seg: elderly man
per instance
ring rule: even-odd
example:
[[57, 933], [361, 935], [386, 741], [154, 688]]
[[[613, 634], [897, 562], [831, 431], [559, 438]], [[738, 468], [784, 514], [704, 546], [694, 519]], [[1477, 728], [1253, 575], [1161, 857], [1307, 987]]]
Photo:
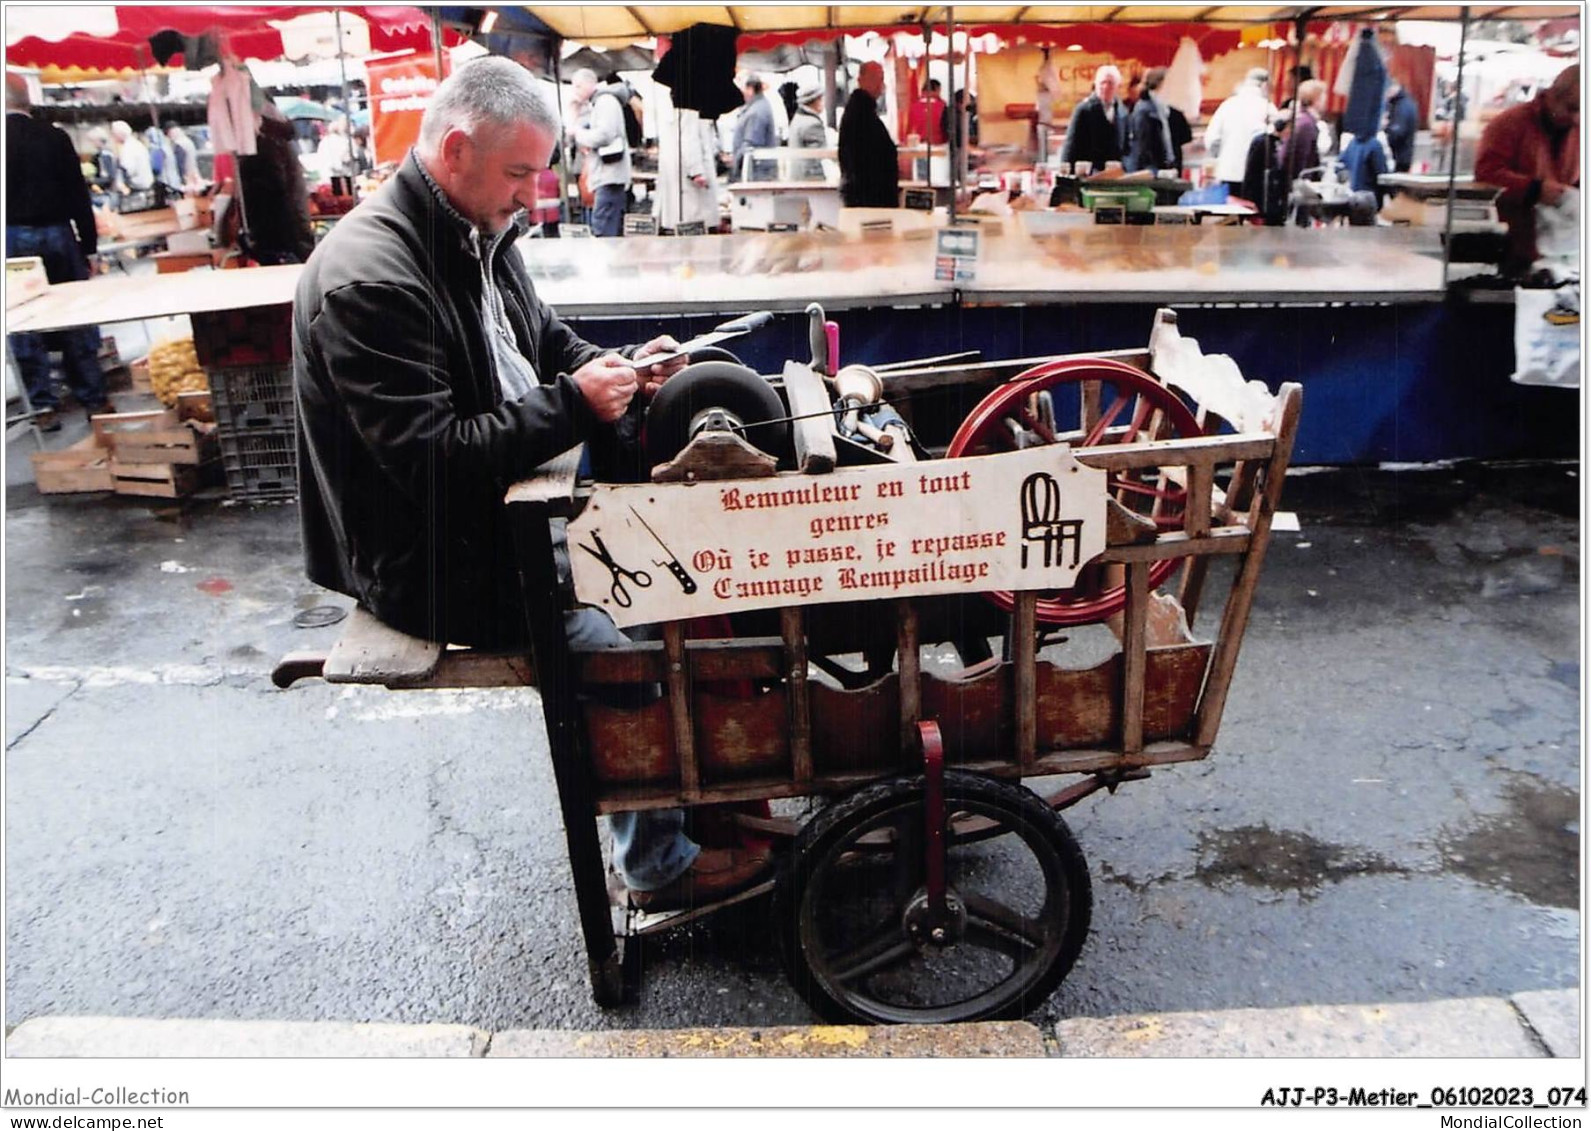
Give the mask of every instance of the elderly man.
[[774, 123], [773, 107], [763, 93], [764, 85], [760, 78], [751, 75], [743, 85], [744, 105], [736, 121], [733, 137], [731, 179], [737, 181], [745, 179], [755, 181], [771, 180], [776, 175], [777, 162], [765, 160], [752, 160], [749, 175], [746, 166], [746, 159], [751, 150], [771, 148], [778, 144]]
[[1552, 84], [1529, 102], [1506, 109], [1487, 125], [1478, 144], [1475, 163], [1475, 179], [1503, 189], [1497, 201], [1499, 214], [1508, 227], [1508, 250], [1504, 267], [1514, 273], [1525, 271], [1536, 258], [1536, 204], [1558, 205], [1568, 189], [1580, 186], [1579, 103], [1579, 64], [1562, 71]]
[[[535, 293], [514, 244], [558, 138], [558, 118], [526, 70], [507, 58], [487, 57], [465, 64], [439, 86], [422, 119], [417, 145], [391, 180], [344, 219], [313, 253], [298, 283], [292, 333], [298, 417], [301, 521], [309, 579], [354, 598], [382, 622], [414, 636], [487, 648], [518, 649], [527, 643], [527, 618], [551, 613], [524, 607], [511, 532], [502, 500], [508, 486], [551, 457], [584, 440], [599, 473], [634, 472], [633, 449], [646, 397], [683, 362], [648, 368], [645, 357], [676, 347], [668, 336], [614, 353], [580, 339]], [[732, 850], [703, 850], [683, 835], [683, 814], [675, 811], [614, 819], [615, 865], [641, 902], [683, 901], [717, 893], [752, 878], [766, 861]], [[563, 627], [574, 644], [615, 644], [626, 639], [598, 609], [571, 611]]]
[[154, 174], [149, 151], [127, 122], [118, 120], [112, 123], [111, 132], [116, 142], [120, 181], [123, 191], [138, 192], [150, 190], [154, 183]]
[[[7, 257], [40, 256], [50, 283], [63, 283], [89, 278], [87, 259], [97, 250], [97, 232], [89, 193], [73, 143], [62, 130], [31, 118], [31, 97], [23, 75], [9, 72], [5, 77], [7, 202], [5, 252]], [[11, 348], [41, 431], [58, 431], [60, 402], [51, 382], [49, 348], [61, 349], [66, 379], [77, 400], [91, 414], [107, 410], [104, 378], [97, 359], [99, 335], [95, 328], [78, 328], [47, 335], [11, 334]]]
[[1059, 160], [1069, 163], [1088, 162], [1094, 172], [1100, 172], [1109, 161], [1122, 161], [1131, 150], [1131, 127], [1128, 109], [1118, 96], [1121, 80], [1120, 72], [1115, 66], [1107, 64], [1096, 70], [1093, 92], [1074, 109]]
[[583, 170], [593, 198], [589, 223], [593, 236], [618, 237], [623, 236], [623, 222], [631, 181], [632, 169], [624, 116], [624, 102], [629, 96], [629, 88], [622, 84], [614, 88], [601, 88], [594, 71], [583, 67], [572, 76], [574, 99], [582, 120], [574, 132], [574, 140], [585, 154]]
[[860, 69], [857, 89], [852, 92], [846, 104], [839, 131], [838, 156], [841, 173], [841, 197], [845, 207], [899, 207], [897, 147], [879, 114], [879, 100], [885, 88], [882, 64], [867, 61]]
[[[823, 87], [815, 82], [809, 82], [797, 89], [796, 98], [798, 106], [790, 121], [788, 144], [791, 148], [805, 148], [822, 149], [828, 145], [827, 132], [820, 113], [823, 94]], [[821, 180], [825, 177], [822, 162], [818, 160], [809, 160], [796, 163], [792, 173], [793, 180]]]

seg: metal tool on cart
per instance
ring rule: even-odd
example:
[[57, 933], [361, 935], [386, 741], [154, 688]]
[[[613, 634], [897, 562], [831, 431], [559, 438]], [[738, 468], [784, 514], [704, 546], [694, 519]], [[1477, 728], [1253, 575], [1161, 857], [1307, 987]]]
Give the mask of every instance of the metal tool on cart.
[[[686, 368], [657, 393], [646, 427], [653, 482], [618, 486], [580, 481], [576, 449], [510, 489], [528, 609], [562, 608], [548, 521], [569, 518], [577, 594], [627, 624], [659, 622], [662, 640], [572, 653], [555, 615], [531, 618], [531, 657], [450, 649], [399, 634], [358, 610], [329, 654], [288, 656], [274, 674], [280, 687], [304, 676], [405, 688], [535, 684], [540, 690], [595, 1000], [613, 1006], [635, 989], [644, 939], [734, 903], [771, 896], [770, 927], [796, 989], [825, 1017], [868, 1022], [942, 1022], [1018, 1016], [1041, 1004], [1068, 972], [1086, 941], [1092, 901], [1088, 865], [1060, 813], [1089, 795], [1147, 778], [1153, 768], [1207, 757], [1218, 732], [1298, 425], [1302, 389], [1289, 383], [1274, 394], [1180, 334], [1173, 313], [1159, 312], [1147, 348], [1088, 356], [883, 370], [882, 394], [922, 434], [934, 394], [988, 388], [942, 449], [919, 461], [843, 463], [828, 350], [771, 378], [720, 361]], [[824, 799], [812, 819], [742, 817], [742, 825], [781, 844], [778, 874], [715, 905], [658, 917], [611, 904], [596, 817], [612, 812], [785, 798]], [[1193, 631], [1214, 557], [1234, 562], [1213, 640]], [[662, 686], [664, 695], [628, 710], [575, 692], [596, 684]], [[613, 591], [622, 572], [665, 561], [678, 582]], [[1074, 783], [1042, 798], [1021, 782], [1070, 774]], [[729, 626], [711, 640], [690, 637], [708, 609]], [[952, 644], [964, 662], [949, 669], [930, 664], [940, 644]], [[1109, 646], [1079, 663], [1068, 652], [1086, 638]], [[976, 654], [998, 635], [999, 656]]]

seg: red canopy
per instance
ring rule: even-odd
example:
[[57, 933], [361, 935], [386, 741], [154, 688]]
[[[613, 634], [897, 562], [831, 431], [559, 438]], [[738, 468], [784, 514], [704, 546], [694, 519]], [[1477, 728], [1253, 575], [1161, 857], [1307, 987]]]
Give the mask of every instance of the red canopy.
[[[75, 67], [98, 70], [115, 70], [152, 66], [148, 37], [166, 29], [192, 36], [213, 29], [221, 31], [232, 52], [241, 58], [276, 59], [284, 53], [280, 34], [268, 21], [283, 21], [312, 12], [331, 10], [332, 6], [219, 6], [201, 7], [182, 5], [116, 6], [119, 30], [108, 37], [74, 33], [56, 42], [37, 37], [27, 37], [6, 48], [6, 64], [16, 67]], [[363, 18], [369, 25], [372, 51], [383, 52], [406, 49], [431, 50], [431, 18], [419, 8], [394, 6], [339, 6]], [[450, 47], [464, 38], [458, 32], [446, 35]], [[62, 8], [63, 19], [71, 20], [70, 8]]]

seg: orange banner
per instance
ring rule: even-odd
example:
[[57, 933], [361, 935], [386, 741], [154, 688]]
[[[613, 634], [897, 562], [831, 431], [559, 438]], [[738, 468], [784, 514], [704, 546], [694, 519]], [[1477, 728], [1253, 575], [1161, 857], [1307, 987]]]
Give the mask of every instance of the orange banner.
[[436, 62], [433, 56], [417, 54], [394, 59], [367, 63], [367, 79], [371, 97], [371, 130], [375, 163], [401, 162], [417, 139], [422, 116], [438, 84]]

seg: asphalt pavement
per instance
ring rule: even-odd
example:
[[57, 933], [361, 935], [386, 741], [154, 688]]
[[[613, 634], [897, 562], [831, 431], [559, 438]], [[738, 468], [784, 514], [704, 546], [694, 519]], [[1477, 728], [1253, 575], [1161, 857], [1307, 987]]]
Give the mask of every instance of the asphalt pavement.
[[[614, 1012], [592, 1004], [536, 694], [509, 690], [400, 692], [309, 683], [280, 692], [267, 679], [274, 660], [291, 649], [329, 647], [339, 627], [295, 628], [294, 617], [322, 605], [349, 606], [302, 579], [295, 507], [39, 495], [26, 481], [26, 443], [7, 451], [5, 700], [6, 1028], [49, 1017], [449, 1025], [487, 1033], [802, 1027], [817, 1020], [783, 977], [757, 904], [651, 945], [639, 1001]], [[1409, 1007], [1577, 988], [1580, 944], [1579, 571], [1577, 466], [1464, 466], [1402, 471], [1355, 469], [1291, 476], [1283, 503], [1303, 529], [1274, 539], [1215, 754], [1087, 800], [1066, 814], [1089, 862], [1096, 897], [1092, 932], [1068, 980], [1029, 1020], [1052, 1037], [1058, 1024], [1251, 1010]]]

